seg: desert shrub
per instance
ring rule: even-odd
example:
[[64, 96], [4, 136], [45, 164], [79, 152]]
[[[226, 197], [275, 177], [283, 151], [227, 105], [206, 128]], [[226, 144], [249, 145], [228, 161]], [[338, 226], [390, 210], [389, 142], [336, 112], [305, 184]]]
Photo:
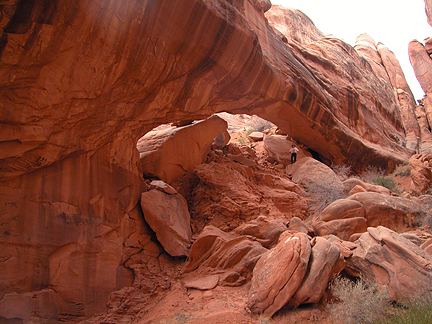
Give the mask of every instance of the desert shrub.
[[247, 142], [245, 138], [244, 137], [240, 137], [238, 140], [239, 143], [243, 145], [245, 145]]
[[379, 323], [386, 324], [427, 324], [432, 323], [432, 301], [431, 296], [425, 296], [427, 297], [418, 298], [410, 302], [407, 306], [402, 308], [395, 312], [395, 314], [387, 317], [387, 318]]
[[333, 323], [360, 324], [375, 323], [381, 320], [390, 309], [391, 305], [388, 296], [388, 292], [384, 289], [379, 287], [375, 284], [370, 284], [360, 279], [355, 282], [343, 277], [338, 277], [332, 281], [330, 288], [333, 295], [338, 302], [332, 303], [328, 305], [330, 316]]
[[275, 125], [268, 121], [263, 119], [256, 116], [253, 116], [252, 120], [251, 118], [250, 126], [256, 130], [257, 131], [262, 132], [267, 129], [269, 129]]
[[261, 324], [269, 324], [273, 323], [273, 320], [269, 317], [262, 315], [261, 314], [258, 320], [258, 323]]
[[404, 177], [405, 176], [410, 176], [411, 172], [411, 165], [407, 163], [403, 164], [401, 164], [397, 166], [393, 172], [393, 175], [396, 176]]
[[394, 190], [396, 186], [394, 179], [386, 176], [379, 176], [376, 178], [371, 180], [371, 183], [385, 187], [391, 190]]
[[351, 166], [341, 165], [332, 164], [331, 167], [334, 172], [341, 180], [345, 180], [350, 176], [351, 172]]
[[362, 173], [360, 178], [365, 181], [368, 182], [372, 182], [372, 180], [376, 179], [376, 178], [385, 176], [385, 171], [379, 168], [375, 167], [368, 166], [364, 172]]
[[330, 204], [336, 200], [346, 198], [345, 193], [337, 188], [332, 186], [328, 186], [324, 183], [316, 183], [313, 185], [309, 185], [308, 192], [313, 195], [313, 199], [310, 203], [310, 210], [317, 214], [326, 208]]
[[247, 137], [248, 136], [255, 131], [255, 128], [251, 127], [248, 127], [246, 130], [245, 136]]

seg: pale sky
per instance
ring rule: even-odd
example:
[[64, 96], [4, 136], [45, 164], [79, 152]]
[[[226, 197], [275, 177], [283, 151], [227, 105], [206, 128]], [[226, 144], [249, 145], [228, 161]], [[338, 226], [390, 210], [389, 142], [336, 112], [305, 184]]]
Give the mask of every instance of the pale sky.
[[360, 1], [338, 0], [271, 0], [272, 4], [278, 4], [286, 7], [299, 9], [312, 19], [317, 28], [325, 34], [330, 34], [342, 39], [349, 44], [354, 45], [356, 37], [363, 33], [367, 33], [377, 42], [381, 42], [395, 53], [401, 65], [409, 85], [416, 99], [422, 99], [424, 92], [419, 85], [409, 61], [408, 52], [408, 44], [413, 38], [422, 42], [426, 38], [432, 36], [432, 28], [427, 22], [424, 0], [366, 0]]

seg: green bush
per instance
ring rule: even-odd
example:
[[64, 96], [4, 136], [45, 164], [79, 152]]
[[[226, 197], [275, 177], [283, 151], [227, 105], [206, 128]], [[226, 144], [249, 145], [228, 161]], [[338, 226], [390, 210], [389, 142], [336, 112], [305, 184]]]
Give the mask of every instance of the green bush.
[[396, 186], [395, 180], [391, 178], [386, 176], [378, 176], [378, 177], [372, 180], [371, 182], [374, 184], [382, 186], [387, 188], [391, 190], [394, 190]]
[[396, 312], [396, 314], [389, 316], [384, 320], [378, 323], [385, 324], [428, 324], [432, 323], [432, 301], [430, 297], [419, 299], [413, 301], [406, 307]]

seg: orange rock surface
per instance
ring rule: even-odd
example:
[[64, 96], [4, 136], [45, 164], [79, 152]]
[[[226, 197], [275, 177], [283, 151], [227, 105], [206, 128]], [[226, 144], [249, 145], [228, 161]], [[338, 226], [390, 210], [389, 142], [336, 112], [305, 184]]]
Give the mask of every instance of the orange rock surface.
[[[275, 7], [272, 15], [297, 15], [296, 37], [274, 29], [264, 15], [271, 5], [269, 0], [228, 1], [224, 0], [152, 0], [96, 1], [84, 0], [26, 1], [9, 1], [2, 6], [0, 53], [0, 291], [0, 297], [9, 302], [14, 294], [21, 294], [18, 299], [33, 298], [27, 293], [41, 291], [40, 296], [62, 301], [57, 313], [49, 315], [58, 318], [61, 314], [88, 315], [104, 309], [110, 292], [130, 285], [130, 271], [123, 268], [127, 263], [137, 279], [140, 268], [163, 267], [163, 258], [158, 248], [149, 243], [153, 233], [143, 221], [139, 201], [144, 185], [139, 168], [138, 139], [158, 125], [177, 121], [204, 119], [216, 112], [256, 114], [274, 123], [294, 139], [318, 153], [324, 161], [348, 164], [359, 171], [369, 164], [392, 168], [396, 163], [406, 161], [411, 153], [400, 105], [393, 86], [375, 74], [373, 66], [351, 46], [336, 38], [324, 37], [303, 14]], [[298, 201], [302, 216], [307, 208], [293, 191], [287, 198], [284, 190], [266, 190], [275, 201], [276, 210], [285, 212]], [[57, 297], [43, 291], [47, 287], [56, 287]]]

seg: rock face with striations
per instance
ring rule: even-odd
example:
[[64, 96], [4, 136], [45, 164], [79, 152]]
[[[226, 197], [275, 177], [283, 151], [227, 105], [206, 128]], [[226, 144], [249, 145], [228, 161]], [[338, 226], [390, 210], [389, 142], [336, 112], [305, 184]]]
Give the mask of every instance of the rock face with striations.
[[164, 248], [166, 252], [172, 256], [187, 256], [191, 241], [192, 234], [190, 226], [190, 216], [186, 200], [179, 193], [168, 194], [160, 190], [152, 189], [141, 194], [141, 204], [145, 220], [156, 234], [159, 241]]
[[[104, 309], [109, 292], [127, 285], [130, 271], [122, 266], [135, 250], [123, 243], [133, 237], [139, 242], [152, 233], [142, 221], [138, 202], [143, 189], [136, 146], [138, 139], [156, 126], [180, 120], [199, 120], [221, 111], [255, 114], [275, 123], [295, 140], [317, 152], [324, 160], [349, 164], [356, 170], [370, 164], [386, 167], [408, 159], [411, 149], [406, 147], [405, 129], [397, 98], [388, 82], [376, 76], [371, 65], [349, 45], [335, 38], [322, 36], [304, 14], [275, 7], [272, 15], [297, 15], [296, 36], [277, 31], [270, 25], [263, 14], [272, 6], [268, 0], [229, 1], [179, 0], [143, 1], [133, 0], [96, 2], [88, 0], [67, 1], [19, 0], [2, 5], [0, 55], [0, 182], [0, 298], [12, 293], [24, 298], [57, 284], [59, 297], [65, 301], [61, 314], [87, 315]], [[26, 318], [26, 314], [13, 313], [16, 318]]]
[[[419, 153], [426, 154], [432, 153], [432, 137], [431, 133], [432, 125], [432, 60], [430, 56], [432, 53], [431, 42], [431, 38], [426, 40], [424, 45], [416, 40], [410, 41], [408, 48], [409, 58], [417, 79], [419, 82], [425, 94], [421, 105], [417, 106], [416, 110], [416, 114], [419, 119], [420, 128], [422, 140], [422, 148]], [[432, 26], [432, 2], [429, 0], [425, 0], [425, 6], [428, 23]]]
[[370, 227], [366, 233], [363, 233], [355, 243], [357, 246], [353, 251], [353, 256], [347, 259], [347, 266], [345, 270], [351, 275], [357, 277], [361, 277], [371, 282], [376, 282], [378, 285], [387, 287], [391, 299], [402, 303], [414, 293], [426, 292], [430, 292], [432, 281], [432, 260], [431, 256], [419, 247], [402, 236], [384, 227], [380, 226], [376, 228]]
[[[144, 136], [138, 140], [137, 147], [140, 154], [140, 160], [144, 175], [157, 176], [162, 180], [171, 183], [181, 176], [188, 172], [192, 172], [195, 166], [204, 162], [206, 157], [210, 150], [214, 139], [219, 135], [224, 133], [228, 126], [227, 122], [215, 115], [205, 120], [181, 127], [169, 127], [163, 130], [154, 130], [149, 132]], [[222, 143], [222, 147], [230, 140], [227, 137]]]

